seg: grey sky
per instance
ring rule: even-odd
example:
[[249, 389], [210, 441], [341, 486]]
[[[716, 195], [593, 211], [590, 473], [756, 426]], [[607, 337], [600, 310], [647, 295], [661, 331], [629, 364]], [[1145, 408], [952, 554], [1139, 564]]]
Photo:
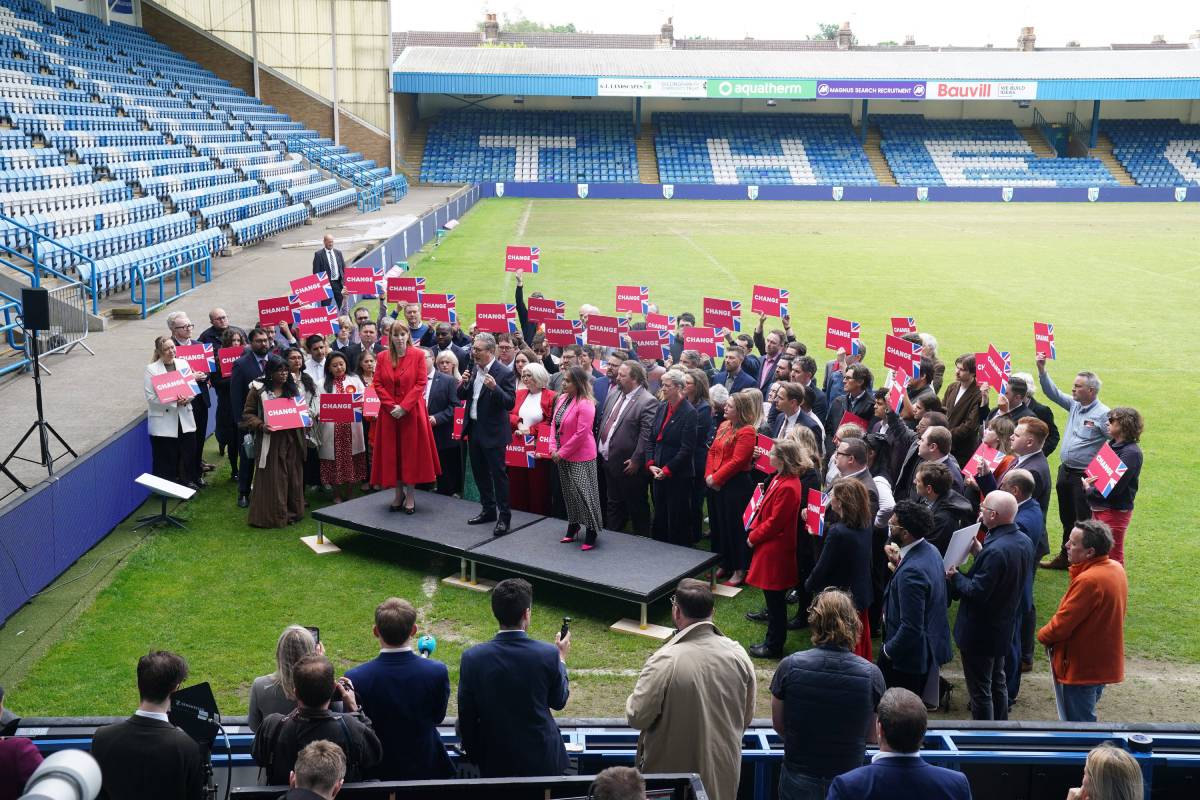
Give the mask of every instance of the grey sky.
[[906, 34], [914, 34], [918, 44], [1015, 46], [1021, 26], [1034, 25], [1039, 46], [1062, 46], [1072, 38], [1087, 46], [1123, 42], [1149, 42], [1153, 34], [1164, 34], [1169, 41], [1183, 41], [1200, 28], [1200, 7], [1193, 0], [1148, 0], [1138, 3], [1096, 0], [1082, 4], [1017, 1], [967, 4], [959, 0], [923, 0], [914, 4], [865, 0], [843, 4], [790, 3], [760, 0], [613, 0], [582, 2], [575, 0], [441, 0], [437, 2], [391, 0], [394, 30], [472, 30], [486, 11], [548, 23], [573, 23], [581, 30], [603, 33], [654, 33], [672, 15], [677, 39], [698, 34], [714, 38], [802, 38], [815, 32], [818, 23], [849, 21], [860, 42], [872, 44], [887, 40], [903, 41]]

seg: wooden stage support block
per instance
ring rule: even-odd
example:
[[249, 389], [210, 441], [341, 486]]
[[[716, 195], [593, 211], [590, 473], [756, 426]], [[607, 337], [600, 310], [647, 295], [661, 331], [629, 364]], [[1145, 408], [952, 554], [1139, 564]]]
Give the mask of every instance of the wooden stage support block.
[[459, 575], [455, 574], [442, 579], [442, 583], [447, 585], [482, 593], [487, 593], [491, 591], [497, 583], [494, 580], [480, 579], [473, 583], [468, 580], [464, 579]]
[[716, 583], [712, 588], [713, 594], [721, 597], [730, 598], [738, 596], [743, 591], [742, 587], [735, 587], [727, 586], [721, 583]]
[[610, 626], [610, 630], [618, 632], [642, 636], [662, 641], [669, 639], [675, 633], [674, 629], [664, 626], [649, 623], [643, 626], [638, 621], [626, 618], [622, 619]]
[[337, 553], [342, 552], [339, 547], [326, 537], [322, 537], [318, 535], [301, 537], [300, 540], [318, 555]]

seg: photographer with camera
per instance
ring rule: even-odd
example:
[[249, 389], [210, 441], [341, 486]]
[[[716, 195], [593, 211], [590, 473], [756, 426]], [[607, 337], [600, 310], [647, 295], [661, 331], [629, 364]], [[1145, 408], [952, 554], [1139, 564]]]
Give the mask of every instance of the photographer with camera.
[[[252, 748], [253, 760], [264, 770], [266, 785], [282, 785], [287, 783], [301, 749], [315, 740], [328, 740], [340, 747], [346, 757], [346, 781], [358, 781], [382, 759], [382, 748], [369, 720], [360, 712], [351, 681], [344, 677], [335, 681], [333, 666], [324, 655], [313, 653], [299, 659], [293, 670], [293, 682], [298, 703], [296, 709], [287, 715], [270, 714], [256, 733]], [[332, 700], [340, 700], [347, 714], [335, 714], [328, 709]]]
[[179, 689], [188, 674], [187, 662], [180, 656], [166, 651], [154, 651], [138, 659], [137, 678], [140, 701], [138, 708], [128, 720], [98, 728], [93, 739], [91, 753], [101, 768], [103, 783], [101, 797], [110, 800], [138, 800], [152, 797], [158, 800], [199, 800], [204, 794], [204, 772], [200, 748], [196, 741], [169, 721], [172, 693]]

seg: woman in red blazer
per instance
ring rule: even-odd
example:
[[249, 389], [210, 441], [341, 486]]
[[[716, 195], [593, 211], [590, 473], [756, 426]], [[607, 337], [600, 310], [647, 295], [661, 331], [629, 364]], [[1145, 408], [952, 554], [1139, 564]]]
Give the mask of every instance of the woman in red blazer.
[[395, 486], [395, 494], [389, 510], [415, 513], [414, 485], [434, 482], [441, 471], [434, 438], [427, 411], [424, 389], [428, 380], [424, 351], [412, 345], [408, 326], [397, 320], [392, 327], [387, 351], [380, 354], [372, 385], [380, 399], [380, 412], [371, 432], [375, 443], [370, 483], [385, 488]]
[[[554, 392], [548, 389], [549, 375], [541, 363], [531, 362], [524, 365], [521, 372], [516, 376], [521, 387], [516, 392], [513, 408], [510, 412], [510, 424], [514, 434], [537, 436], [547, 430], [553, 414]], [[546, 459], [538, 459], [532, 469], [510, 466], [508, 470], [510, 504], [512, 508], [544, 516], [550, 515], [550, 462]]]
[[753, 460], [758, 426], [762, 413], [762, 394], [756, 389], [747, 389], [731, 395], [726, 405], [725, 420], [721, 425], [708, 452], [705, 473], [705, 482], [708, 489], [710, 527], [713, 550], [723, 556], [717, 579], [728, 577], [727, 586], [741, 586], [750, 563], [750, 551], [747, 544], [742, 515], [753, 493], [753, 485], [750, 473]]
[[748, 542], [753, 551], [752, 562], [745, 582], [763, 590], [768, 614], [766, 637], [762, 643], [748, 648], [750, 655], [760, 658], [782, 658], [787, 632], [787, 611], [786, 592], [798, 583], [796, 552], [800, 512], [804, 504], [800, 475], [810, 469], [809, 457], [796, 440], [784, 439], [776, 442], [770, 453], [770, 463], [776, 471], [750, 524]]

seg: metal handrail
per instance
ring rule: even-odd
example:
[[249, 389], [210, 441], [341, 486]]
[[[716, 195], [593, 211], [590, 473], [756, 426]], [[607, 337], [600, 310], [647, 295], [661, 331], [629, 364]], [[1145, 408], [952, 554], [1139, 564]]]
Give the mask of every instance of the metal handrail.
[[[99, 314], [99, 304], [98, 277], [95, 260], [79, 251], [64, 245], [57, 240], [4, 214], [0, 214], [0, 221], [26, 232], [30, 237], [29, 254], [0, 243], [0, 254], [6, 254], [28, 262], [28, 268], [18, 265], [0, 255], [0, 263], [13, 269], [29, 278], [33, 287], [40, 287], [44, 273], [69, 283], [81, 285], [91, 296], [92, 314]], [[80, 280], [41, 263], [39, 256], [39, 243], [43, 240], [66, 252], [76, 256], [82, 264], [90, 264], [89, 277], [87, 281]]]
[[[130, 271], [130, 300], [141, 308], [141, 319], [146, 319], [148, 314], [188, 294], [197, 288], [197, 274], [206, 282], [211, 282], [211, 266], [212, 254], [207, 245], [195, 244], [163, 254], [133, 265]], [[158, 285], [158, 302], [151, 304], [148, 298], [148, 288], [156, 280]], [[174, 278], [174, 295], [165, 297], [166, 283], [170, 278]], [[181, 290], [181, 281], [184, 271], [188, 271], [189, 287]], [[146, 275], [146, 269], [158, 267], [153, 275]]]
[[321, 167], [329, 168], [330, 163], [343, 167], [342, 171], [331, 169], [338, 175], [352, 181], [360, 188], [367, 188], [374, 182], [364, 177], [370, 172], [370, 168], [366, 168], [351, 160], [342, 154], [334, 152], [331, 148], [325, 145], [320, 145], [305, 137], [292, 136], [285, 139], [289, 152], [297, 152], [308, 158], [310, 162], [314, 161]]
[[32, 362], [28, 355], [28, 350], [24, 343], [17, 345], [16, 331], [22, 329], [22, 324], [14, 319], [20, 317], [22, 313], [22, 305], [19, 299], [0, 291], [0, 311], [3, 315], [3, 324], [0, 324], [0, 332], [4, 333], [7, 342], [11, 349], [22, 353], [22, 359], [0, 368], [0, 376], [18, 370], [22, 371]]

